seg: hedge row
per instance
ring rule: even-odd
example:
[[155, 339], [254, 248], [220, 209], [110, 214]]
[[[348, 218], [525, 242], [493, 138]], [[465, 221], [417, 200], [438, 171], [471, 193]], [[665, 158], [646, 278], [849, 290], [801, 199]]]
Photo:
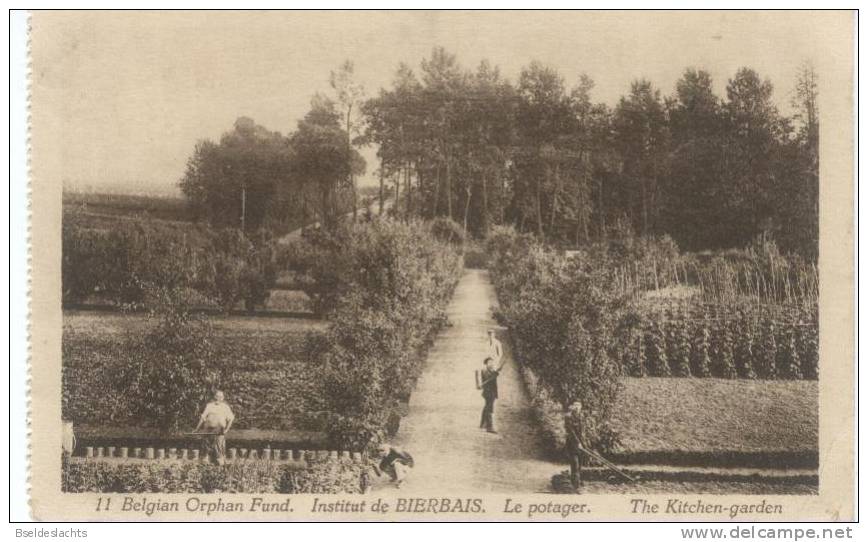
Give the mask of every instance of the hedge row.
[[107, 493], [362, 493], [367, 466], [346, 459], [318, 461], [306, 464], [263, 461], [233, 462], [222, 466], [201, 462], [163, 461], [112, 461], [71, 459], [64, 456], [62, 463], [62, 491], [76, 493], [90, 492]]
[[62, 298], [65, 305], [79, 303], [94, 297], [120, 305], [149, 306], [149, 292], [151, 288], [186, 289], [196, 292], [204, 300], [229, 310], [243, 300], [248, 310], [264, 303], [276, 279], [273, 244], [268, 233], [263, 232], [249, 237], [235, 229], [210, 230], [203, 227], [170, 225], [148, 220], [118, 221], [110, 231], [84, 227], [73, 212], [64, 216], [62, 232]]
[[[564, 411], [578, 401], [582, 404], [581, 423], [571, 427], [586, 444], [605, 451], [613, 447], [618, 439], [610, 425], [610, 418], [620, 387], [620, 366], [608, 350], [614, 341], [613, 331], [624, 301], [618, 297], [610, 274], [601, 266], [588, 265], [587, 260], [566, 257], [537, 243], [527, 235], [519, 235], [513, 229], [499, 227], [492, 230], [487, 240], [490, 270], [500, 304], [497, 318], [510, 328], [510, 334], [519, 362], [532, 370], [539, 380], [538, 388], [546, 390], [547, 397], [541, 398], [539, 392], [535, 393], [536, 400], [557, 406], [543, 406], [540, 411], [546, 420], [544, 426], [557, 424], [556, 410]], [[550, 440], [559, 441], [556, 428], [552, 427]]]
[[[312, 230], [288, 253], [287, 266], [304, 277], [308, 293], [329, 324], [325, 331], [310, 331], [301, 342], [300, 353], [288, 347], [285, 355], [271, 359], [243, 346], [244, 340], [232, 345], [219, 337], [208, 319], [190, 313], [188, 303], [179, 292], [202, 277], [194, 272], [177, 280], [163, 280], [161, 287], [144, 290], [157, 299], [155, 325], [123, 338], [118, 344], [97, 344], [64, 340], [64, 414], [77, 423], [135, 423], [175, 430], [195, 419], [214, 389], [223, 389], [236, 411], [237, 428], [254, 423], [261, 429], [277, 428], [289, 418], [296, 428], [301, 415], [306, 428], [328, 431], [333, 448], [359, 450], [383, 438], [388, 425], [394, 430], [399, 403], [407, 400], [421, 369], [425, 350], [446, 320], [445, 309], [462, 270], [459, 244], [442, 232], [456, 229], [439, 224], [436, 235], [429, 223], [374, 220], [367, 223], [344, 224], [332, 230]], [[157, 246], [157, 241], [134, 233], [131, 238]], [[288, 357], [304, 360], [304, 365], [282, 363]], [[102, 407], [90, 406], [105, 395]], [[207, 244], [205, 250], [224, 250]], [[190, 250], [192, 260], [201, 250]], [[189, 271], [200, 267], [179, 265]]]
[[436, 333], [446, 321], [445, 309], [463, 269], [456, 240], [442, 234], [455, 229], [437, 225], [435, 232], [430, 224], [422, 222], [400, 222], [387, 219], [376, 219], [368, 223], [344, 225], [333, 231], [309, 231], [294, 252], [297, 256], [291, 267], [306, 276], [307, 293], [331, 324], [326, 331], [312, 336], [309, 342], [310, 359], [318, 365], [319, 403], [312, 409], [322, 413], [320, 424], [330, 435], [331, 445], [341, 449], [361, 449], [383, 438], [390, 421], [400, 402], [406, 401], [421, 371], [426, 350]]
[[524, 364], [520, 370], [527, 390], [530, 396], [533, 415], [538, 425], [545, 449], [554, 455], [558, 455], [564, 448], [566, 440], [566, 431], [564, 423], [564, 412], [561, 406], [553, 399], [549, 390], [529, 367]]

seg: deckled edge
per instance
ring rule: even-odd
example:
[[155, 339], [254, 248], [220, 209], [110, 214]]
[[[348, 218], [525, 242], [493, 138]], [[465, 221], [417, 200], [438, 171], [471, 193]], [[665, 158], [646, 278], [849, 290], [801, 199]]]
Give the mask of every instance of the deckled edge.
[[32, 214], [32, 165], [31, 161], [32, 149], [32, 24], [32, 13], [28, 10], [25, 15], [26, 39], [25, 43], [26, 51], [25, 55], [26, 61], [24, 70], [25, 84], [25, 111], [26, 133], [25, 149], [26, 153], [25, 168], [26, 183], [25, 194], [27, 203], [26, 208], [26, 226], [25, 230], [26, 256], [25, 270], [26, 276], [25, 308], [26, 316], [25, 332], [26, 336], [26, 357], [25, 408], [27, 420], [26, 429], [27, 452], [25, 458], [25, 478], [27, 497], [27, 506], [32, 520], [38, 519], [33, 507], [32, 428], [32, 401], [31, 397], [32, 385], [32, 300], [33, 286], [32, 263], [32, 241], [33, 237]]

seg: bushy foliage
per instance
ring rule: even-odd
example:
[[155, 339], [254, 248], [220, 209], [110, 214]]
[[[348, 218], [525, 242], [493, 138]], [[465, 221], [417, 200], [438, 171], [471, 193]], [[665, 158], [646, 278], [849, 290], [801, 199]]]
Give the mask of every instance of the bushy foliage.
[[432, 220], [430, 224], [431, 231], [435, 238], [445, 243], [461, 246], [465, 241], [464, 231], [458, 223], [446, 217], [439, 217]]
[[114, 366], [113, 385], [121, 391], [134, 417], [153, 420], [161, 428], [176, 430], [181, 425], [197, 418], [198, 412], [218, 383], [218, 374], [213, 365], [214, 349], [213, 329], [205, 318], [188, 313], [182, 294], [178, 290], [154, 289], [151, 294], [158, 309], [153, 313], [158, 323], [144, 335], [132, 334], [125, 339], [128, 343], [124, 349], [130, 356], [127, 362]]
[[776, 328], [775, 323], [769, 319], [761, 329], [760, 340], [756, 354], [757, 356], [757, 373], [761, 379], [773, 379], [777, 377], [777, 351]]
[[144, 303], [149, 287], [179, 288], [192, 286], [198, 281], [197, 252], [203, 237], [203, 231], [196, 228], [179, 228], [148, 221], [118, 221], [117, 225], [108, 231], [87, 228], [81, 225], [74, 214], [64, 216], [62, 254], [63, 302], [68, 303], [79, 302], [94, 294], [110, 299], [119, 305], [135, 305]]
[[819, 336], [816, 324], [805, 323], [798, 328], [798, 350], [799, 356], [802, 366], [801, 371], [804, 378], [817, 379], [819, 375]]
[[756, 374], [753, 367], [754, 362], [753, 345], [754, 340], [753, 333], [753, 328], [745, 318], [743, 313], [739, 311], [738, 318], [732, 320], [729, 325], [734, 330], [733, 335], [736, 339], [734, 349], [734, 362], [738, 376], [747, 379], [756, 379]]
[[699, 377], [707, 377], [711, 375], [710, 342], [710, 333], [708, 328], [703, 322], [696, 326], [696, 332], [694, 336], [694, 341], [693, 353], [691, 362], [693, 375]]
[[818, 347], [816, 339], [818, 335], [814, 313], [807, 307], [728, 305], [695, 306], [689, 300], [685, 305], [661, 310], [655, 306], [642, 308], [639, 315], [622, 314], [618, 323], [619, 331], [613, 344], [613, 356], [628, 375], [637, 377], [660, 375], [663, 369], [658, 357], [665, 337], [665, 351], [672, 376], [683, 376], [756, 379], [817, 379]]
[[619, 388], [620, 365], [611, 357], [609, 350], [614, 338], [614, 327], [619, 313], [623, 308], [622, 300], [614, 296], [609, 274], [584, 253], [568, 258], [528, 241], [525, 237], [501, 228], [495, 228], [488, 243], [494, 281], [501, 305], [498, 316], [509, 329], [519, 360], [532, 369], [549, 391], [553, 400], [563, 409], [580, 400], [587, 419], [582, 428], [592, 430], [588, 437], [588, 445], [605, 448], [615, 441], [608, 423]]
[[548, 387], [542, 383], [530, 367], [523, 365], [521, 371], [525, 386], [530, 396], [534, 416], [537, 422], [545, 448], [552, 452], [559, 452], [563, 450], [566, 442], [566, 433], [564, 421], [565, 416], [562, 406], [552, 398]]
[[670, 359], [673, 376], [683, 377], [687, 377], [691, 376], [690, 358], [691, 356], [691, 339], [689, 333], [688, 327], [683, 325], [670, 326], [675, 329], [671, 333], [674, 344], [673, 349], [673, 355]]
[[797, 343], [795, 329], [789, 326], [783, 333], [778, 344], [777, 357], [777, 371], [780, 376], [785, 379], [802, 379], [801, 365]]
[[263, 230], [249, 237], [239, 230], [223, 229], [211, 233], [202, 266], [200, 287], [207, 296], [215, 300], [223, 310], [228, 311], [236, 307], [239, 302], [243, 301], [246, 309], [251, 312], [255, 307], [263, 305], [268, 298], [270, 289], [276, 282], [276, 268], [273, 244], [270, 234]]
[[646, 354], [650, 369], [652, 375], [664, 377], [670, 375], [669, 361], [667, 357], [665, 338], [660, 327], [656, 322], [652, 322], [644, 337]]
[[[224, 391], [236, 417], [233, 427], [238, 429], [257, 428], [295, 431], [304, 420], [303, 413], [318, 394], [318, 370], [305, 353], [304, 338], [312, 323], [298, 320], [284, 325], [269, 322], [270, 327], [261, 326], [256, 330], [216, 324], [211, 340], [211, 356], [208, 360], [209, 367], [218, 373], [219, 388]], [[152, 335], [161, 318], [137, 315], [119, 317], [127, 321], [127, 328], [121, 333], [96, 331], [87, 327], [65, 326], [62, 344], [63, 412], [64, 419], [73, 420], [76, 426], [158, 428], [158, 421], [138, 412], [134, 405], [138, 399], [124, 390], [118, 376], [119, 366], [140, 362], [147, 354], [141, 352], [142, 347], [153, 348], [143, 337]], [[195, 425], [199, 411], [187, 421], [186, 428]]]
[[306, 248], [299, 250], [296, 269], [304, 272], [308, 280], [306, 290], [320, 313], [325, 314], [331, 323], [324, 335], [310, 340], [310, 355], [321, 367], [321, 410], [328, 413], [324, 423], [335, 445], [360, 449], [380, 439], [390, 414], [400, 399], [408, 396], [414, 380], [421, 373], [422, 351], [445, 320], [445, 308], [460, 275], [461, 259], [456, 249], [433, 236], [430, 226], [420, 223], [403, 223], [385, 219], [308, 233], [305, 238]]
[[74, 493], [96, 492], [101, 493], [286, 493], [290, 494], [309, 493], [360, 493], [363, 465], [347, 460], [319, 460], [308, 463], [295, 462], [249, 461], [234, 462], [221, 466], [203, 462], [185, 461], [107, 461], [71, 459], [64, 457], [62, 461], [62, 491]]
[[268, 233], [260, 232], [247, 236], [234, 229], [209, 230], [199, 227], [177, 227], [146, 220], [120, 221], [109, 231], [83, 227], [71, 212], [64, 217], [62, 256], [63, 303], [69, 304], [79, 303], [94, 295], [122, 306], [148, 306], [148, 291], [157, 288], [173, 290], [184, 289], [196, 291], [225, 310], [233, 309], [242, 299], [249, 310], [264, 303], [276, 278], [272, 240]]

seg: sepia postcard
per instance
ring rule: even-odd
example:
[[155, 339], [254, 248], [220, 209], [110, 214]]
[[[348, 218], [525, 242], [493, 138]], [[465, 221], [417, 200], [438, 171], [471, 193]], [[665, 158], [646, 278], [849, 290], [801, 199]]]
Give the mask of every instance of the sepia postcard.
[[33, 11], [29, 20], [31, 248], [29, 496], [33, 519], [48, 521], [851, 521], [855, 519], [854, 94], [855, 11]]

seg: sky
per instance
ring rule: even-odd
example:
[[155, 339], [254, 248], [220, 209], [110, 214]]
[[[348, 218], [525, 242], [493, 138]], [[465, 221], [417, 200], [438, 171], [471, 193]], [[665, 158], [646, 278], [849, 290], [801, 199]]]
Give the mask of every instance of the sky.
[[[668, 95], [686, 67], [698, 67], [711, 72], [719, 96], [724, 96], [726, 82], [740, 66], [750, 66], [774, 83], [776, 103], [787, 112], [798, 65], [807, 60], [816, 64], [821, 80], [825, 51], [818, 49], [824, 30], [818, 14], [801, 12], [498, 12], [147, 12], [50, 14], [32, 21], [34, 36], [39, 39], [40, 21], [51, 31], [46, 53], [52, 60], [34, 74], [34, 83], [54, 89], [64, 187], [75, 190], [173, 195], [197, 139], [219, 139], [239, 116], [248, 116], [269, 129], [289, 133], [308, 110], [313, 93], [329, 91], [328, 74], [348, 58], [354, 62], [357, 77], [369, 96], [390, 84], [400, 61], [416, 68], [435, 46], [444, 46], [465, 68], [474, 68], [483, 58], [500, 67], [502, 74], [515, 82], [522, 67], [536, 59], [557, 69], [571, 88], [585, 72], [596, 81], [592, 100], [614, 105], [635, 78], [645, 77]], [[360, 184], [374, 184], [374, 149], [367, 149], [368, 171]]]

